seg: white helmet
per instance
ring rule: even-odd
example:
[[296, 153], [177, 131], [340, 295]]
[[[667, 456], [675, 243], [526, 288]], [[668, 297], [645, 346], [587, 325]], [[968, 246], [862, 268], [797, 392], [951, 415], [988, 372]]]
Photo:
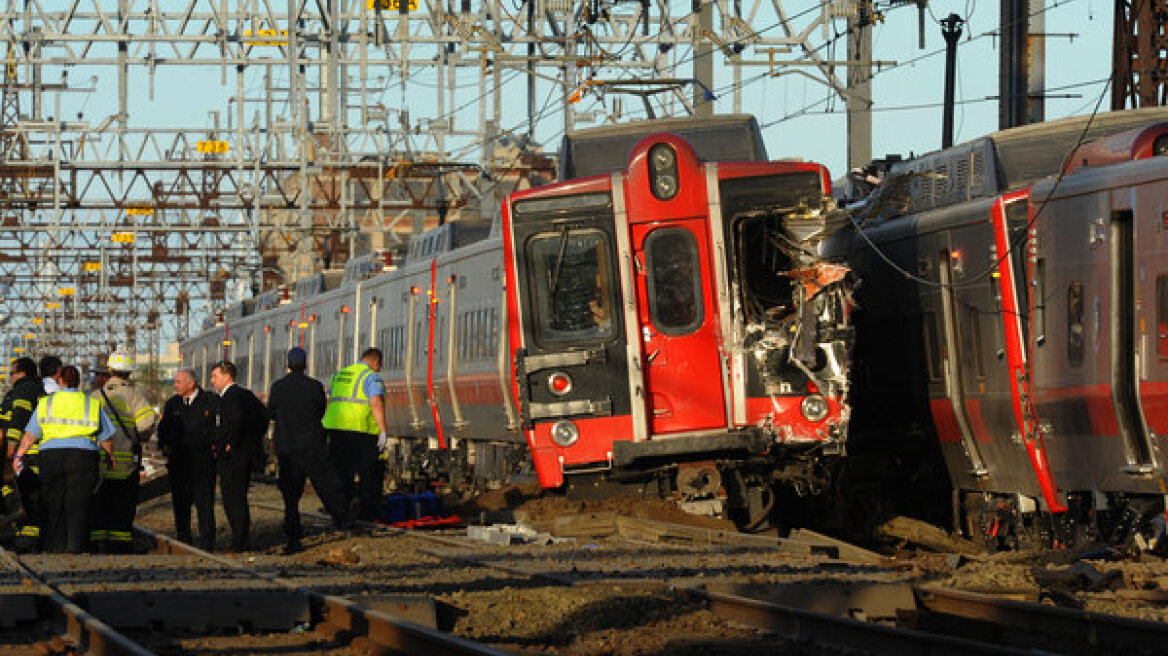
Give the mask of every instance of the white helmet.
[[110, 371], [125, 372], [133, 372], [135, 364], [133, 355], [126, 350], [119, 349], [111, 353], [108, 359], [108, 367]]

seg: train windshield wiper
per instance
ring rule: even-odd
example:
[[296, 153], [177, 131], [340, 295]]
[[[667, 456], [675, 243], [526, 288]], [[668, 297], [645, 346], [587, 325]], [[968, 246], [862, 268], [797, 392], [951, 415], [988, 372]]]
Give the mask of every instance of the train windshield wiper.
[[558, 284], [562, 268], [570, 230], [567, 225], [562, 228], [560, 243], [554, 269], [549, 284], [549, 297], [554, 297]]

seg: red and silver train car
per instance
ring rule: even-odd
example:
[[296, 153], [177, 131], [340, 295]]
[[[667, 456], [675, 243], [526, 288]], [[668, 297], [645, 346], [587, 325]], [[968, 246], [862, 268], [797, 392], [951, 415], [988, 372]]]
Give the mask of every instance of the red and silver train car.
[[[290, 303], [236, 317], [183, 345], [186, 361], [204, 369], [220, 357], [224, 341], [241, 367], [243, 384], [269, 386], [287, 346], [302, 342], [310, 353], [310, 373], [324, 381], [370, 343], [383, 349], [387, 405], [395, 446], [390, 475], [401, 484], [497, 482], [533, 469], [543, 487], [595, 491], [613, 484], [679, 497], [760, 527], [771, 512], [778, 483], [813, 492], [825, 486], [826, 463], [844, 452], [849, 409], [845, 401], [851, 333], [848, 321], [850, 294], [846, 268], [819, 259], [815, 247], [840, 223], [823, 166], [799, 162], [766, 162], [753, 120], [726, 123], [736, 138], [749, 128], [734, 150], [720, 121], [679, 124], [647, 137], [644, 127], [604, 131], [597, 140], [575, 139], [570, 180], [512, 194], [503, 201], [501, 215], [488, 232], [456, 222], [415, 237], [401, 268], [367, 277], [352, 272], [334, 289], [319, 275], [317, 289], [298, 292]], [[598, 158], [585, 156], [599, 142]]]
[[[859, 451], [878, 450], [872, 445], [906, 443], [921, 436], [939, 446], [954, 494], [932, 499], [952, 511], [955, 526], [992, 547], [1125, 539], [1153, 532], [1151, 519], [1164, 512], [1168, 418], [1168, 157], [1168, 112], [1158, 109], [1100, 115], [1088, 127], [1085, 117], [998, 133], [894, 168], [881, 188], [858, 210], [863, 232], [844, 241], [861, 284], [857, 297], [853, 428]], [[1083, 133], [1086, 144], [1068, 154]]]

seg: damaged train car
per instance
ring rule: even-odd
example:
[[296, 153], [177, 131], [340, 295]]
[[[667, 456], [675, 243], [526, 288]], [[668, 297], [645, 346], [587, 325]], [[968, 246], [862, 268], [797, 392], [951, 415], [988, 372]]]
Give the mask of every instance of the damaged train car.
[[[622, 167], [512, 195], [504, 202], [503, 224], [515, 398], [534, 464], [544, 487], [594, 487], [601, 481], [637, 485], [663, 495], [679, 496], [690, 508], [727, 513], [751, 528], [769, 523], [778, 484], [806, 493], [821, 491], [828, 483], [825, 462], [844, 454], [849, 412], [846, 402], [850, 340], [850, 280], [845, 266], [819, 259], [817, 245], [846, 219], [833, 206], [826, 169], [815, 163], [765, 161], [760, 140], [718, 138], [715, 125], [686, 123], [683, 128], [636, 138]], [[760, 155], [743, 162], [751, 153], [715, 152], [729, 143], [748, 144]], [[611, 142], [629, 134], [627, 126], [593, 137]], [[577, 142], [569, 153], [589, 150]]]

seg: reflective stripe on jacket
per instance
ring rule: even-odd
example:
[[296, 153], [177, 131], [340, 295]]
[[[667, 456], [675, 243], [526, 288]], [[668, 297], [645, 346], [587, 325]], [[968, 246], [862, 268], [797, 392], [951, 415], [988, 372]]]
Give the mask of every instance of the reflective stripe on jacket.
[[376, 375], [365, 363], [359, 362], [337, 372], [332, 378], [328, 405], [322, 423], [326, 429], [350, 431], [377, 435], [380, 430], [373, 415], [369, 399], [364, 390], [364, 384], [368, 376]]
[[[138, 472], [141, 449], [141, 442], [148, 438], [150, 433], [154, 428], [157, 416], [154, 410], [143, 395], [128, 381], [112, 378], [104, 387], [91, 393], [90, 398], [99, 402], [112, 420], [116, 430], [113, 439], [113, 467], [103, 460], [100, 465], [100, 473], [103, 478], [120, 480], [129, 478]], [[105, 403], [108, 396], [109, 404]]]

